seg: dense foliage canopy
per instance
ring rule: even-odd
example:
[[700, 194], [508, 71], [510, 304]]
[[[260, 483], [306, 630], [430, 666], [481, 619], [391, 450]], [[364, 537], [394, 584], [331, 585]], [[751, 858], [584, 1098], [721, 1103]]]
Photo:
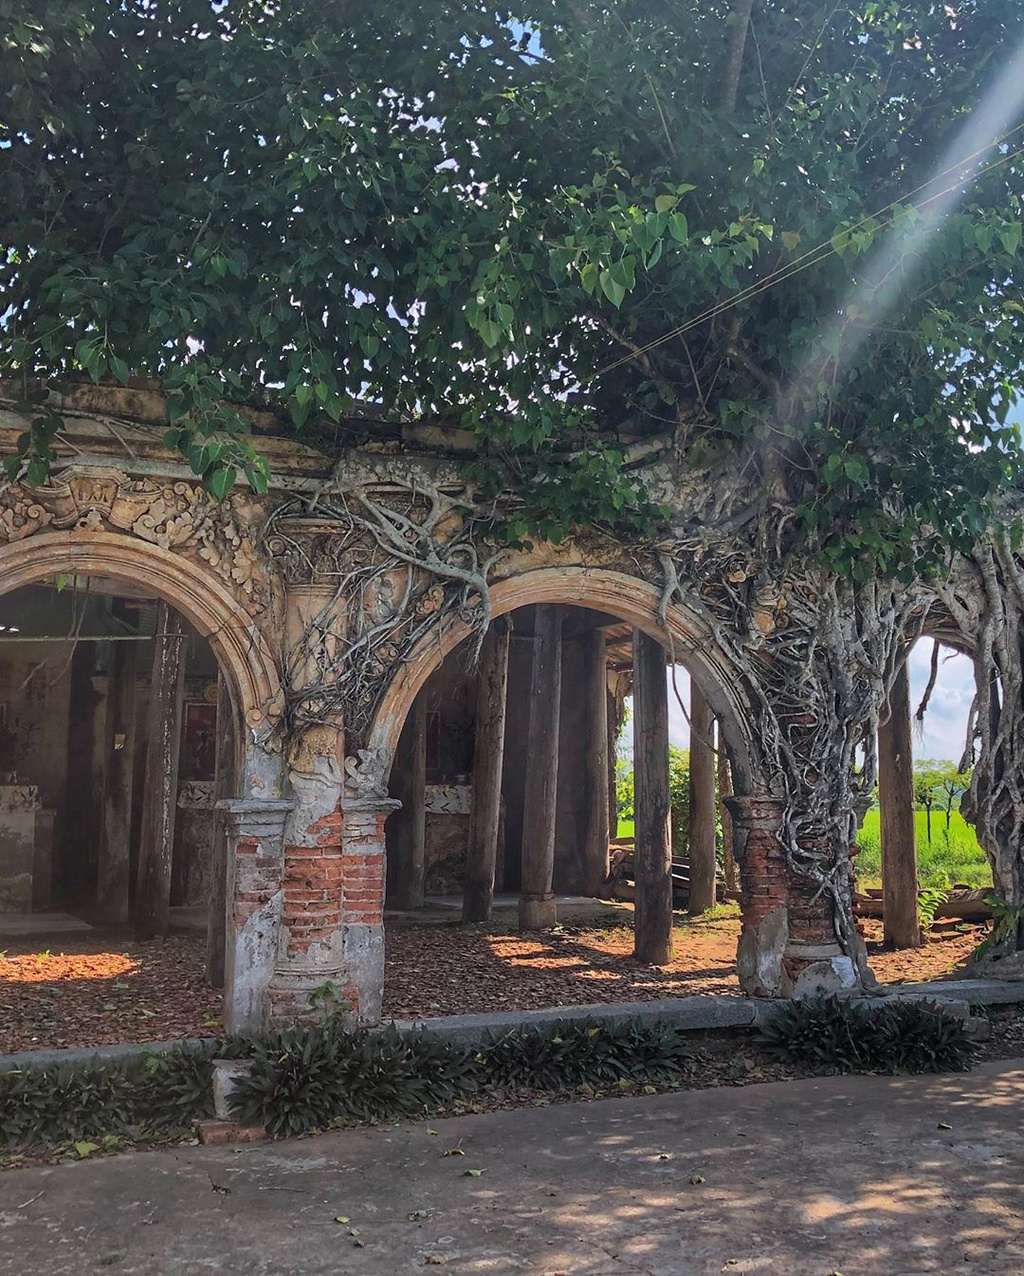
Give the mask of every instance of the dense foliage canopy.
[[[423, 416], [471, 430], [524, 500], [522, 526], [555, 536], [574, 520], [650, 527], [654, 514], [623, 460], [623, 441], [662, 432], [695, 464], [738, 455], [764, 498], [797, 511], [793, 529], [843, 570], [906, 572], [976, 538], [1018, 464], [1018, 433], [1005, 422], [1021, 369], [1023, 9], [1015, 0], [516, 0], [324, 0], [287, 3], [187, 0], [0, 0], [1, 372], [21, 378], [26, 393], [55, 378], [157, 376], [170, 392], [171, 437], [218, 495], [240, 466], [263, 482], [229, 400], [278, 404], [301, 432], [317, 420], [344, 422], [370, 405], [384, 418]], [[44, 415], [20, 462], [31, 481], [44, 476], [51, 419]]]

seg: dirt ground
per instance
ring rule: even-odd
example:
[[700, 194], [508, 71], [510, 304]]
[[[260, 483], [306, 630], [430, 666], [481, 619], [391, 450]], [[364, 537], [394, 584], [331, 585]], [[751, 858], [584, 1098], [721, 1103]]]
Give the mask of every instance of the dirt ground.
[[220, 1027], [221, 995], [205, 983], [205, 936], [187, 934], [144, 943], [111, 942], [110, 938], [90, 934], [46, 941], [49, 947], [41, 948], [38, 940], [8, 940], [0, 958], [0, 1054], [39, 1049], [165, 1040], [214, 1034]]
[[[737, 919], [680, 920], [676, 928], [674, 961], [665, 968], [646, 967], [632, 960], [632, 932], [626, 925], [568, 925], [544, 937], [518, 935], [503, 918], [500, 924], [480, 926], [390, 924], [387, 930], [384, 1016], [402, 1018], [653, 999], [694, 994], [740, 995], [734, 965], [739, 924]], [[0, 1054], [35, 1049], [99, 1045], [211, 1035], [220, 1028], [221, 998], [204, 981], [205, 938], [189, 934], [143, 944], [113, 942], [100, 936], [70, 937], [41, 952], [38, 941], [10, 941], [0, 960]], [[889, 954], [872, 950], [871, 964], [881, 982], [891, 983], [940, 978], [954, 970], [978, 943], [979, 931], [943, 936], [922, 949]], [[869, 950], [877, 949], [881, 924], [865, 922]]]

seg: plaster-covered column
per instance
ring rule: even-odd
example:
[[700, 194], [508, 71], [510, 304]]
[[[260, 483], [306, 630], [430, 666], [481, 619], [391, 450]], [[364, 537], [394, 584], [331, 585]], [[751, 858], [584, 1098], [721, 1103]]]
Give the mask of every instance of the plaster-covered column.
[[733, 796], [726, 801], [732, 818], [734, 854], [740, 874], [742, 930], [736, 962], [741, 989], [749, 995], [775, 997], [804, 996], [858, 986], [857, 966], [843, 951], [836, 937], [834, 910], [830, 896], [791, 872], [780, 835], [784, 824], [784, 806], [780, 800], [769, 796]]
[[269, 992], [274, 975], [283, 907], [283, 837], [285, 822], [293, 803], [278, 799], [230, 799], [217, 804], [224, 821], [227, 846], [227, 939], [225, 951], [224, 1022], [227, 1032], [262, 1033], [271, 1023]]

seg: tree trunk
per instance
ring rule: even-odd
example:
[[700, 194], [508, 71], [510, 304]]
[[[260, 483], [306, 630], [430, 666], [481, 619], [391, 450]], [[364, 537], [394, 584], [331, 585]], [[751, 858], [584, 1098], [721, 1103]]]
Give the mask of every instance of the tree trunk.
[[138, 940], [166, 935], [169, 927], [170, 894], [178, 777], [186, 646], [185, 623], [180, 614], [162, 600], [157, 609], [149, 711], [149, 736], [146, 759], [136, 904], [135, 933]]
[[720, 102], [723, 109], [731, 114], [735, 109], [739, 82], [754, 0], [736, 0], [731, 20], [725, 65], [720, 93]]
[[609, 873], [609, 828], [608, 779], [609, 773], [606, 650], [605, 630], [597, 628], [584, 638], [584, 660], [582, 693], [586, 698], [586, 725], [585, 758], [587, 797], [587, 809], [583, 851], [583, 894], [597, 896]]
[[492, 907], [501, 819], [501, 804], [507, 688], [510, 644], [510, 627], [508, 621], [502, 618], [493, 623], [485, 639], [478, 673], [473, 776], [472, 804], [462, 918], [464, 923], [481, 922], [489, 919]]
[[668, 713], [665, 652], [661, 644], [640, 631], [634, 631], [634, 818], [635, 928], [634, 949], [637, 960], [661, 966], [672, 960], [671, 808], [669, 773]]
[[111, 642], [105, 746], [106, 763], [103, 805], [102, 834], [99, 853], [96, 903], [99, 919], [107, 924], [122, 925], [128, 922], [131, 860], [131, 830], [135, 741], [137, 664], [135, 643], [130, 642]]
[[690, 758], [689, 781], [690, 796], [689, 851], [689, 875], [690, 883], [689, 910], [691, 914], [700, 914], [713, 907], [716, 901], [715, 790], [714, 718], [710, 706], [695, 681], [691, 677], [690, 710]]
[[519, 909], [519, 925], [522, 930], [550, 929], [558, 919], [552, 887], [554, 860], [561, 682], [561, 610], [555, 605], [539, 604], [536, 609], [524, 805], [521, 891]]
[[887, 945], [897, 948], [918, 947], [922, 941], [918, 912], [918, 888], [914, 816], [914, 789], [909, 682], [905, 658], [901, 663], [889, 696], [887, 721], [878, 730], [878, 758], [884, 921], [884, 939]]

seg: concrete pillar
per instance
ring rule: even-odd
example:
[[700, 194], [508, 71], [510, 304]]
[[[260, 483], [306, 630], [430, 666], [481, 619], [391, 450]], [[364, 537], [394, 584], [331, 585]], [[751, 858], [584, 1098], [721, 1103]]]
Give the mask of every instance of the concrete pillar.
[[604, 629], [597, 628], [584, 636], [583, 678], [580, 693], [584, 698], [586, 718], [583, 744], [586, 794], [586, 816], [582, 852], [583, 875], [582, 894], [597, 896], [609, 872], [609, 744], [606, 641]]
[[885, 943], [894, 948], [920, 947], [922, 939], [917, 910], [918, 892], [910, 695], [906, 658], [900, 664], [889, 695], [887, 720], [878, 728], [878, 762]]
[[715, 784], [714, 720], [711, 708], [696, 681], [690, 678], [690, 760], [689, 783], [690, 799], [689, 822], [689, 910], [691, 914], [699, 914], [714, 906], [716, 901]]
[[300, 699], [304, 685], [314, 689], [304, 705], [312, 720], [295, 730], [287, 745], [287, 769], [294, 805], [287, 815], [283, 838], [281, 919], [273, 975], [268, 991], [271, 1021], [279, 1025], [310, 1017], [309, 994], [326, 983], [334, 984], [356, 1019], [369, 1024], [379, 1020], [383, 975], [384, 820], [400, 805], [386, 793], [386, 779], [392, 758], [365, 750], [346, 758], [343, 728], [315, 698], [319, 670], [316, 634], [326, 647], [345, 631], [346, 615], [331, 582], [289, 588], [286, 660], [295, 696]]
[[230, 800], [236, 793], [236, 782], [234, 713], [226, 680], [221, 673], [218, 678], [216, 763], [215, 768], [215, 802], [211, 832], [210, 898], [207, 925], [207, 949], [206, 972], [208, 982], [215, 988], [224, 988], [226, 958], [228, 898], [227, 882], [229, 863], [225, 814], [220, 804]]
[[717, 726], [718, 751], [717, 760], [717, 774], [719, 805], [719, 817], [722, 829], [723, 851], [723, 873], [728, 891], [736, 893], [740, 887], [734, 853], [733, 840], [732, 817], [728, 805], [728, 800], [732, 795], [731, 767], [725, 747], [720, 722]]
[[668, 717], [665, 650], [659, 642], [638, 630], [634, 631], [634, 663], [635, 929], [635, 954], [638, 960], [656, 965], [666, 965], [672, 957], [671, 803], [670, 799]]
[[141, 940], [164, 935], [168, 932], [179, 755], [182, 725], [182, 706], [187, 639], [184, 618], [163, 600], [159, 602], [157, 612], [149, 707], [149, 734], [147, 746], [136, 903], [135, 934]]
[[477, 690], [472, 799], [462, 917], [465, 924], [489, 920], [493, 899], [501, 820], [501, 800], [506, 717], [505, 713], [511, 630], [508, 620], [499, 617], [492, 625], [484, 641], [477, 681]]
[[561, 639], [562, 611], [555, 605], [541, 604], [536, 607], [524, 804], [521, 890], [519, 908], [519, 925], [522, 930], [550, 929], [557, 922], [557, 912], [552, 886], [554, 862], [561, 676]]
[[128, 922], [131, 857], [131, 827], [133, 796], [133, 776], [136, 736], [137, 645], [132, 642], [113, 642], [111, 646], [104, 750], [106, 761], [103, 803], [102, 833], [99, 852], [96, 904], [98, 919], [107, 924], [124, 925]]
[[400, 739], [391, 788], [401, 807], [392, 818], [396, 825], [394, 842], [398, 860], [395, 870], [396, 903], [402, 909], [421, 909], [424, 904], [426, 828], [426, 760], [427, 702], [425, 693], [421, 691], [414, 701]]
[[218, 804], [224, 820], [227, 855], [227, 896], [229, 904], [229, 923], [225, 954], [224, 1003], [224, 1028], [229, 1033], [264, 1033], [274, 1021], [270, 992], [274, 976], [282, 914], [283, 833], [292, 802], [283, 800], [229, 799]]

